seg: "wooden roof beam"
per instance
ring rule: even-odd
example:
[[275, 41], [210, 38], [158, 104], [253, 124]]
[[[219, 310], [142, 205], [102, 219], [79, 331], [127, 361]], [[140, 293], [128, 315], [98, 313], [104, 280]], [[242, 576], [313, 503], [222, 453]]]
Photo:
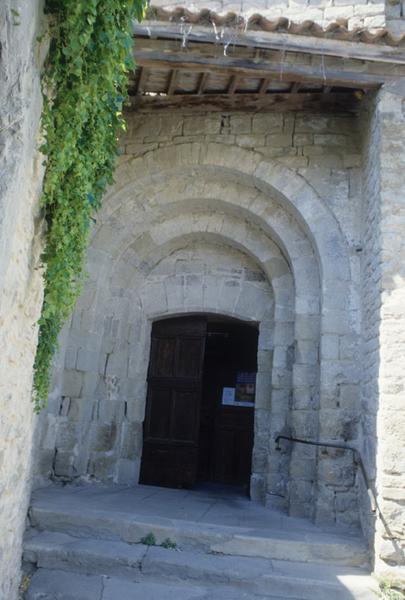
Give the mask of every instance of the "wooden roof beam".
[[335, 68], [326, 68], [320, 73], [316, 73], [313, 67], [298, 65], [285, 65], [268, 61], [263, 61], [226, 57], [210, 58], [193, 54], [169, 54], [162, 52], [137, 50], [135, 54], [135, 59], [138, 65], [148, 68], [165, 69], [202, 70], [220, 74], [235, 75], [242, 77], [272, 78], [285, 82], [311, 83], [343, 87], [369, 89], [376, 89], [386, 80], [392, 80], [391, 76], [384, 77], [378, 74]]
[[336, 112], [357, 112], [359, 101], [353, 92], [343, 92], [327, 94], [319, 93], [301, 93], [293, 94], [288, 93], [284, 94], [275, 93], [267, 94], [208, 94], [204, 95], [194, 94], [178, 94], [170, 96], [132, 96], [131, 101], [131, 107], [139, 111], [164, 110], [172, 110], [176, 109], [184, 110], [231, 111], [241, 112], [246, 111], [274, 112], [289, 111]]

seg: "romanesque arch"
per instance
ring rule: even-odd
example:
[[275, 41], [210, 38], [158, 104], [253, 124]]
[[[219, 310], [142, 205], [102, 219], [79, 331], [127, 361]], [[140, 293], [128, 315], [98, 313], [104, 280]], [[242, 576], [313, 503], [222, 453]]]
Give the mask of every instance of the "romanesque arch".
[[[80, 395], [84, 402], [103, 405], [101, 423], [88, 422], [69, 450], [72, 468], [79, 473], [89, 469], [99, 476], [124, 481], [136, 477], [136, 461], [121, 457], [121, 450], [128, 436], [136, 437], [139, 451], [146, 387], [148, 345], [152, 320], [166, 315], [196, 312], [216, 312], [260, 322], [262, 361], [259, 371], [259, 404], [256, 413], [257, 440], [255, 445], [253, 479], [255, 494], [270, 503], [288, 507], [292, 514], [313, 515], [314, 498], [322, 510], [322, 502], [329, 502], [329, 488], [321, 483], [340, 461], [326, 456], [318, 462], [314, 451], [302, 453], [301, 449], [275, 453], [274, 438], [280, 431], [311, 439], [326, 435], [333, 415], [336, 386], [351, 377], [347, 367], [330, 347], [320, 348], [321, 333], [336, 345], [350, 329], [347, 307], [349, 295], [350, 267], [346, 246], [338, 225], [326, 204], [303, 178], [277, 162], [264, 159], [260, 153], [213, 144], [181, 144], [175, 147], [159, 149], [121, 164], [116, 173], [116, 183], [107, 196], [94, 229], [88, 264], [90, 275], [87, 291], [78, 304], [67, 344], [78, 357], [73, 370], [81, 374]], [[251, 268], [265, 283], [267, 293], [251, 282], [243, 287], [238, 300], [213, 301], [224, 281], [207, 271], [205, 279], [191, 272], [189, 278], [183, 277], [181, 296], [176, 286], [178, 274], [169, 272], [168, 262], [197, 243], [202, 259], [214, 251], [225, 260], [223, 252], [236, 263], [251, 262]], [[94, 334], [94, 348], [81, 348], [74, 328], [78, 322], [82, 331]], [[106, 452], [95, 450], [102, 430], [112, 438]], [[125, 415], [117, 416], [110, 405], [113, 398], [125, 404]], [[93, 356], [98, 365], [91, 377], [88, 372], [85, 356]], [[127, 424], [128, 411], [137, 418]], [[68, 367], [65, 377], [73, 377]]]

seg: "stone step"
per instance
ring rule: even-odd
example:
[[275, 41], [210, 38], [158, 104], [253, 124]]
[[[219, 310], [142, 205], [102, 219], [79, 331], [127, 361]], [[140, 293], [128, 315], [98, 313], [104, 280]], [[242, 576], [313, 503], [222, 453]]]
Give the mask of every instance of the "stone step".
[[169, 538], [181, 548], [189, 548], [229, 555], [252, 556], [269, 559], [355, 566], [366, 566], [368, 562], [368, 554], [364, 542], [353, 536], [341, 535], [331, 532], [306, 531], [305, 529], [277, 530], [277, 528], [248, 528], [196, 522], [150, 515], [143, 515], [130, 512], [95, 509], [84, 504], [79, 509], [68, 504], [62, 505], [37, 502], [30, 507], [30, 522], [33, 528], [71, 534], [77, 537], [85, 537], [117, 540], [129, 543], [139, 543], [142, 538], [153, 532], [158, 544]]
[[[221, 600], [286, 600], [277, 596], [257, 595], [231, 588], [221, 590], [219, 594], [217, 589], [204, 586], [198, 586], [148, 582], [135, 582], [112, 577], [78, 574], [74, 572], [40, 569], [32, 577], [31, 584], [26, 596], [26, 600], [163, 600], [217, 600], [221, 597]], [[300, 600], [298, 598], [289, 600]]]
[[333, 567], [249, 557], [240, 557], [209, 554], [192, 550], [179, 551], [122, 542], [96, 539], [79, 538], [56, 532], [31, 532], [30, 537], [25, 541], [24, 560], [46, 571], [53, 570], [114, 577], [141, 583], [158, 582], [185, 583], [200, 587], [235, 587], [241, 592], [267, 597], [276, 595], [284, 599], [298, 598], [304, 600], [369, 600], [377, 588], [374, 581], [362, 570], [345, 567]]

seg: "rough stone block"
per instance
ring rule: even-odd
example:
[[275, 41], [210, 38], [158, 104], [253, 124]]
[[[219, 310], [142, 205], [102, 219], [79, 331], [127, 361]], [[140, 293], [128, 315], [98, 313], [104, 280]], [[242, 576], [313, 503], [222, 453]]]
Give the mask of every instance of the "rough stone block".
[[70, 370], [69, 372], [68, 370], [64, 372], [63, 381], [62, 392], [63, 396], [75, 397], [79, 397], [81, 392], [83, 380], [82, 374], [77, 371]]
[[256, 394], [255, 401], [256, 409], [269, 409], [271, 401], [271, 390], [272, 388], [271, 383], [272, 379], [271, 372], [263, 372], [259, 371], [257, 375], [256, 382]]
[[56, 438], [56, 447], [58, 450], [63, 452], [68, 451], [72, 451], [75, 446], [77, 442], [77, 423], [64, 420], [59, 425]]
[[143, 427], [141, 422], [128, 422], [124, 421], [121, 426], [121, 443], [120, 454], [121, 458], [126, 459], [134, 460], [141, 457], [143, 436], [142, 431]]
[[121, 400], [115, 400], [101, 399], [98, 403], [97, 408], [97, 412], [98, 418], [101, 422], [108, 423], [120, 423], [123, 419], [125, 414], [126, 406], [125, 401]]
[[113, 480], [116, 463], [117, 459], [116, 456], [107, 455], [105, 454], [97, 455], [97, 453], [92, 453], [89, 463], [89, 472], [97, 479], [104, 481]]
[[230, 133], [235, 134], [247, 134], [251, 133], [252, 127], [252, 119], [250, 115], [231, 115], [229, 118], [229, 129]]
[[[307, 480], [312, 480], [312, 481], [316, 479], [316, 462], [313, 460], [295, 459], [291, 461], [289, 474], [291, 478], [295, 479], [295, 478]], [[295, 498], [297, 501], [298, 495], [299, 490], [297, 485], [294, 490], [296, 494]]]
[[339, 360], [339, 349], [340, 339], [337, 334], [324, 334], [321, 338], [321, 360]]
[[221, 124], [219, 116], [218, 117], [204, 116], [192, 116], [184, 118], [183, 134], [186, 135], [193, 135], [193, 136], [201, 134], [219, 134]]
[[56, 451], [54, 461], [54, 472], [56, 476], [70, 478], [74, 475], [73, 460], [73, 456], [71, 452]]
[[295, 333], [294, 331], [295, 339], [298, 340], [317, 341], [319, 338], [320, 320], [320, 316], [310, 315], [297, 315], [295, 323]]
[[267, 113], [269, 114], [254, 115], [252, 122], [252, 132], [254, 133], [265, 134], [271, 132], [277, 131], [281, 131], [283, 126], [283, 115], [280, 113]]
[[314, 342], [310, 341], [301, 340], [297, 340], [295, 344], [295, 350], [294, 355], [296, 364], [300, 364], [317, 365], [319, 362], [319, 355], [318, 344]]
[[265, 146], [266, 142], [266, 136], [257, 134], [255, 135], [240, 135], [236, 136], [236, 141], [237, 145], [246, 148], [259, 148]]
[[347, 459], [339, 460], [327, 458], [323, 458], [321, 454], [322, 459], [319, 462], [318, 472], [319, 474], [319, 480], [327, 485], [338, 487], [352, 487], [354, 484], [354, 468], [351, 456], [349, 462]]
[[97, 373], [98, 372], [99, 354], [98, 352], [86, 350], [81, 348], [78, 351], [77, 358], [76, 367], [78, 371], [85, 371]]
[[128, 485], [133, 485], [139, 483], [140, 460], [134, 460], [120, 459], [117, 461], [116, 474], [114, 479], [117, 484]]
[[317, 432], [317, 424], [316, 413], [312, 411], [293, 411], [291, 420], [292, 436], [307, 439], [315, 439]]
[[95, 452], [108, 452], [112, 450], [116, 441], [117, 435], [117, 426], [115, 423], [107, 424], [97, 424], [95, 423], [92, 428], [91, 449]]

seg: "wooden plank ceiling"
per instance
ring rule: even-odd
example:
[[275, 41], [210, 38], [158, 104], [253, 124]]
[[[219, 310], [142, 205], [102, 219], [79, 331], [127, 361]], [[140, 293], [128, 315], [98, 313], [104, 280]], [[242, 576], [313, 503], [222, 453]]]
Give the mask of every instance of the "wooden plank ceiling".
[[315, 111], [354, 111], [365, 94], [380, 87], [384, 82], [405, 75], [404, 65], [393, 64], [388, 67], [385, 61], [357, 59], [351, 59], [346, 56], [326, 56], [313, 49], [307, 52], [260, 48], [235, 46], [225, 48], [223, 43], [214, 43], [202, 40], [185, 42], [180, 40], [143, 37], [137, 35], [135, 42], [135, 59], [138, 67], [129, 80], [129, 107], [137, 110], [182, 109], [256, 111], [308, 110]]

